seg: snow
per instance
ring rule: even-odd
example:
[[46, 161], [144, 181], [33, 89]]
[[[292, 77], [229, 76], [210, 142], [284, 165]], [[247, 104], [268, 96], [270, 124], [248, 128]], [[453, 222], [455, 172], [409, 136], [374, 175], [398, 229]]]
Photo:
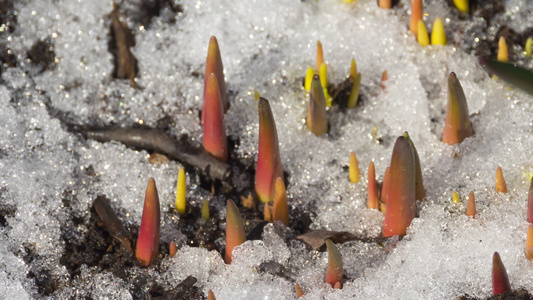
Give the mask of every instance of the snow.
[[[295, 299], [294, 283], [301, 284], [307, 299], [447, 299], [466, 295], [482, 298], [491, 296], [491, 255], [498, 250], [508, 271], [512, 288], [533, 291], [533, 266], [525, 258], [527, 192], [533, 165], [533, 100], [528, 95], [486, 75], [471, 52], [471, 37], [464, 37], [466, 45], [458, 44], [463, 38], [460, 25], [471, 31], [488, 24], [476, 18], [472, 26], [443, 0], [426, 1], [426, 21], [429, 31], [436, 16], [444, 19], [450, 45], [422, 48], [407, 30], [409, 0], [389, 12], [378, 8], [374, 0], [360, 0], [350, 4], [335, 0], [313, 1], [168, 1], [182, 9], [180, 13], [166, 8], [148, 24], [141, 23], [138, 0], [124, 4], [125, 21], [134, 33], [136, 43], [132, 51], [138, 62], [137, 89], [130, 88], [129, 81], [113, 79], [113, 58], [109, 50], [112, 0], [84, 1], [15, 0], [16, 26], [0, 37], [0, 47], [10, 49], [18, 64], [2, 68], [0, 87], [0, 211], [7, 224], [0, 226], [0, 295], [10, 299], [43, 299], [78, 297], [134, 299], [134, 283], [125, 281], [111, 272], [84, 265], [73, 279], [61, 260], [68, 239], [81, 241], [87, 232], [92, 202], [98, 195], [106, 195], [128, 228], [139, 228], [146, 182], [155, 177], [161, 202], [163, 246], [174, 240], [180, 248], [174, 259], [165, 254], [158, 268], [131, 268], [132, 276], [145, 276], [166, 288], [174, 288], [190, 274], [198, 280], [196, 286], [205, 294], [211, 288], [218, 299]], [[277, 127], [283, 168], [289, 174], [288, 203], [295, 209], [311, 211], [311, 228], [344, 231], [370, 238], [379, 237], [384, 215], [365, 207], [367, 166], [372, 159], [380, 182], [388, 165], [395, 138], [407, 130], [419, 152], [427, 195], [405, 238], [383, 244], [352, 241], [338, 245], [344, 260], [346, 281], [342, 290], [334, 290], [323, 283], [327, 253], [307, 250], [302, 243], [289, 237], [295, 233], [279, 224], [266, 225], [261, 240], [248, 241], [236, 249], [234, 263], [225, 265], [218, 251], [188, 246], [186, 236], [174, 227], [179, 218], [173, 210], [177, 174], [181, 163], [149, 164], [147, 151], [132, 150], [117, 142], [99, 143], [72, 132], [58, 119], [57, 111], [75, 124], [130, 127], [134, 125], [157, 127], [168, 125], [168, 133], [178, 136], [184, 134], [197, 144], [202, 134], [198, 113], [202, 105], [203, 73], [209, 36], [218, 36], [231, 103], [226, 119], [228, 136], [241, 142], [232, 150], [240, 159], [256, 159], [258, 123], [255, 90], [270, 101]], [[314, 66], [317, 39], [322, 42], [330, 83], [338, 84], [347, 77], [352, 57], [362, 75], [360, 105], [344, 112], [337, 107], [330, 108], [330, 134], [318, 138], [307, 130], [304, 122], [308, 101], [301, 83], [308, 66]], [[441, 142], [447, 95], [447, 75], [455, 71], [465, 91], [475, 135], [452, 147]], [[526, 0], [505, 1], [505, 11], [495, 18], [521, 33], [533, 19], [533, 3]], [[187, 201], [198, 210], [205, 198], [213, 205], [211, 213], [224, 214], [223, 197], [212, 197], [195, 176], [188, 179]], [[48, 67], [36, 64], [26, 54], [39, 41], [56, 55]], [[346, 167], [351, 150], [357, 154], [362, 177], [358, 184], [349, 183]], [[41, 277], [52, 276], [60, 287], [54, 294], [45, 294], [35, 283]], [[493, 189], [497, 165], [503, 168], [509, 194], [499, 194]], [[478, 216], [475, 220], [464, 215], [468, 192], [475, 191]], [[520, 51], [514, 54], [520, 65], [533, 66], [530, 58], [523, 57]], [[380, 88], [382, 71], [389, 72], [385, 92]], [[452, 204], [451, 190], [458, 191], [463, 203]], [[376, 127], [381, 144], [371, 137]]]

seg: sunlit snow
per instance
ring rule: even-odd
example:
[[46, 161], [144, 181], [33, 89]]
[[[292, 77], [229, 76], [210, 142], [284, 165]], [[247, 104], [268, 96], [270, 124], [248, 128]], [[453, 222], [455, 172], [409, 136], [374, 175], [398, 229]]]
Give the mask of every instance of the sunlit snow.
[[[408, 30], [410, 1], [402, 0], [391, 12], [378, 8], [375, 0], [360, 0], [350, 4], [337, 0], [270, 0], [168, 1], [182, 10], [174, 13], [167, 5], [149, 24], [140, 24], [140, 0], [127, 1], [120, 9], [137, 42], [132, 51], [138, 62], [137, 89], [131, 88], [128, 80], [113, 79], [113, 57], [109, 51], [111, 0], [26, 0], [13, 2], [17, 20], [13, 31], [0, 34], [0, 46], [16, 57], [16, 66], [3, 65], [0, 83], [0, 214], [6, 221], [0, 227], [0, 296], [6, 299], [47, 299], [88, 298], [133, 299], [136, 282], [127, 282], [109, 271], [84, 265], [73, 278], [61, 261], [66, 239], [81, 240], [86, 233], [92, 202], [99, 194], [108, 197], [129, 228], [139, 227], [146, 184], [151, 176], [157, 181], [163, 218], [161, 243], [176, 242], [182, 246], [172, 259], [162, 245], [159, 269], [132, 267], [131, 273], [171, 290], [190, 274], [198, 280], [196, 286], [205, 294], [212, 289], [218, 299], [296, 299], [295, 282], [307, 293], [303, 299], [454, 299], [463, 295], [484, 298], [492, 295], [491, 276], [492, 254], [499, 251], [514, 289], [533, 291], [533, 266], [525, 257], [527, 195], [533, 166], [533, 98], [488, 76], [462, 42], [476, 43], [468, 36], [486, 21], [461, 15], [444, 0], [426, 1], [425, 20], [429, 30], [436, 16], [444, 19], [450, 45], [421, 47]], [[255, 91], [270, 101], [278, 131], [282, 163], [289, 176], [288, 197], [292, 209], [311, 210], [312, 229], [347, 231], [361, 237], [379, 238], [384, 215], [366, 208], [366, 174], [369, 161], [374, 160], [378, 181], [382, 181], [396, 137], [408, 131], [419, 152], [427, 195], [405, 237], [395, 245], [352, 241], [337, 245], [344, 259], [345, 281], [343, 290], [334, 290], [323, 283], [328, 253], [308, 250], [293, 238], [290, 230], [277, 223], [265, 226], [261, 240], [249, 241], [237, 248], [233, 264], [225, 265], [219, 252], [186, 245], [184, 235], [170, 225], [178, 215], [173, 209], [179, 162], [150, 165], [147, 152], [134, 150], [116, 142], [100, 143], [69, 131], [54, 113], [59, 111], [74, 124], [131, 127], [135, 125], [158, 127], [164, 119], [172, 136], [187, 134], [194, 143], [201, 141], [202, 131], [198, 116], [202, 106], [203, 76], [208, 40], [214, 34], [220, 45], [231, 105], [226, 115], [227, 134], [240, 142], [232, 151], [241, 159], [257, 158], [258, 121]], [[360, 104], [345, 111], [333, 106], [329, 111], [330, 133], [317, 138], [304, 126], [308, 100], [301, 82], [308, 66], [314, 66], [317, 40], [322, 42], [330, 83], [339, 84], [348, 76], [352, 57], [362, 75]], [[452, 147], [441, 142], [447, 95], [447, 76], [455, 71], [465, 91], [475, 135]], [[509, 0], [496, 19], [521, 33], [533, 23], [533, 1]], [[51, 47], [55, 56], [49, 67], [33, 64], [27, 53], [40, 40]], [[199, 186], [198, 178], [189, 178], [187, 197], [197, 210], [210, 193]], [[357, 184], [349, 183], [347, 168], [350, 151], [356, 152], [363, 179]], [[508, 195], [493, 191], [497, 165], [502, 167], [509, 191]], [[476, 192], [477, 219], [464, 216], [468, 192]], [[58, 289], [50, 295], [38, 288], [39, 277], [55, 278]], [[514, 45], [514, 60], [531, 69], [532, 59], [522, 56], [523, 45]], [[224, 199], [219, 199], [212, 212], [224, 216]], [[451, 203], [451, 190], [457, 191], [463, 203]], [[388, 72], [385, 92], [381, 87], [381, 73]]]

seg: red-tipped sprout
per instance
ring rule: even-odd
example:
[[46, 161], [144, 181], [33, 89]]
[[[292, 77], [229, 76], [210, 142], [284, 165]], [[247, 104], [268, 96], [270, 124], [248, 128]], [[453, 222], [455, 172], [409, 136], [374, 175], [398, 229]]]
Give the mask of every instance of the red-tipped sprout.
[[496, 171], [495, 190], [502, 193], [506, 193], [508, 192], [505, 180], [503, 174], [503, 172], [500, 166], [498, 166]]
[[213, 294], [212, 290], [209, 290], [208, 293], [208, 300], [216, 300], [214, 293]]
[[177, 252], [177, 248], [176, 244], [172, 241], [171, 243], [170, 241], [169, 250], [169, 254], [172, 258], [173, 257], [175, 256]]
[[140, 262], [141, 267], [147, 267], [154, 263], [159, 251], [160, 227], [160, 205], [155, 180], [150, 177], [146, 190], [142, 219], [136, 246], [135, 256]]
[[[210, 74], [214, 73], [217, 79], [219, 88], [224, 110], [224, 112], [228, 110], [229, 106], [229, 102], [227, 100], [226, 86], [224, 78], [223, 67], [219, 46], [216, 37], [212, 36], [210, 39], [209, 43], [204, 76], [204, 92], [203, 94], [205, 99], [205, 94], [206, 92], [208, 79]], [[202, 109], [201, 121], [204, 122], [204, 109]], [[204, 107], [205, 105], [205, 100], [204, 101]]]
[[289, 210], [287, 200], [287, 196], [286, 192], [285, 185], [282, 178], [278, 177], [275, 183], [275, 194], [273, 208], [273, 216], [272, 214], [273, 221], [281, 221], [285, 226], [289, 227]]
[[416, 211], [416, 194], [415, 179], [416, 175], [415, 168], [415, 158], [411, 147], [408, 140], [402, 136], [397, 138], [392, 155], [390, 169], [390, 179], [386, 213], [383, 228], [383, 237], [390, 237], [395, 235], [404, 236], [408, 227], [415, 216]]
[[418, 24], [419, 20], [423, 20], [423, 9], [422, 0], [411, 0], [411, 7], [410, 24], [409, 28], [411, 32], [413, 32], [416, 36], [418, 32]]
[[212, 73], [208, 76], [207, 85], [204, 94], [204, 106], [202, 112], [203, 118], [203, 146], [206, 151], [219, 160], [223, 161], [227, 161], [228, 157], [228, 150], [225, 124], [224, 119], [223, 105], [220, 93], [216, 75]]
[[475, 218], [476, 214], [476, 207], [475, 200], [475, 196], [473, 191], [472, 190], [469, 194], [467, 202], [466, 215]]
[[256, 168], [255, 187], [256, 192], [260, 201], [265, 202], [270, 202], [273, 200], [275, 189], [275, 179], [283, 176], [283, 169], [282, 169], [277, 132], [274, 119], [272, 113], [268, 100], [260, 98], [258, 102], [259, 122], [259, 140], [257, 164]]
[[415, 170], [416, 174], [415, 178], [416, 182], [416, 199], [419, 200], [423, 200], [425, 197], [425, 191], [424, 187], [422, 174], [420, 161], [418, 153], [416, 148], [408, 133], [409, 132], [404, 132], [403, 136], [408, 140], [415, 157]]
[[327, 239], [326, 244], [328, 252], [328, 265], [325, 278], [325, 282], [330, 284], [333, 288], [342, 288], [343, 280], [343, 264], [342, 257], [339, 251], [335, 245], [331, 240]]
[[452, 72], [449, 76], [448, 81], [448, 92], [447, 109], [442, 141], [449, 144], [456, 144], [461, 143], [464, 139], [473, 135], [473, 130], [469, 118], [468, 108], [465, 95], [461, 85], [455, 73]]
[[226, 225], [226, 241], [225, 254], [224, 258], [226, 263], [228, 264], [232, 262], [233, 254], [232, 254], [235, 247], [240, 245], [246, 241], [246, 238], [244, 230], [244, 226], [242, 221], [241, 216], [237, 207], [232, 200], [227, 200]]
[[379, 209], [379, 204], [378, 193], [377, 184], [375, 176], [375, 169], [373, 161], [370, 161], [368, 171], [368, 183], [367, 190], [368, 194], [367, 199], [367, 207], [371, 209]]
[[493, 256], [492, 277], [493, 295], [500, 294], [511, 290], [510, 284], [507, 272], [498, 252], [495, 252]]

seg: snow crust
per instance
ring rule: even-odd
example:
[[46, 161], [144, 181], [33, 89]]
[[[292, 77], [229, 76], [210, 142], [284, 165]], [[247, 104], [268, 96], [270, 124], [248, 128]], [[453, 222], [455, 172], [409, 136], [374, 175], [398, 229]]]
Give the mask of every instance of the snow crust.
[[[405, 238], [391, 246], [353, 241], [338, 245], [344, 260], [346, 282], [342, 290], [334, 290], [323, 283], [328, 254], [309, 250], [296, 240], [283, 241], [291, 232], [279, 224], [266, 225], [261, 240], [248, 241], [236, 249], [234, 263], [226, 266], [218, 252], [183, 245], [174, 258], [163, 257], [162, 271], [137, 269], [170, 289], [192, 274], [203, 293], [213, 289], [217, 299], [295, 299], [294, 284], [299, 283], [307, 295], [302, 299], [450, 299], [465, 295], [483, 298], [491, 295], [491, 262], [494, 251], [499, 251], [514, 289], [524, 288], [533, 294], [533, 267], [525, 257], [527, 191], [533, 166], [533, 103], [531, 96], [488, 77], [474, 58], [457, 44], [422, 48], [407, 30], [409, 12], [407, 0], [392, 11], [380, 10], [374, 1], [360, 0], [350, 4], [339, 1], [235, 1], [177, 1], [183, 12], [175, 13], [165, 10], [148, 25], [141, 25], [134, 12], [125, 20], [134, 32], [136, 44], [132, 50], [138, 62], [138, 89], [131, 89], [127, 80], [112, 79], [113, 58], [108, 49], [112, 0], [80, 1], [27, 0], [15, 2], [17, 29], [0, 37], [20, 63], [3, 71], [0, 83], [0, 203], [8, 225], [0, 227], [0, 294], [9, 299], [43, 299], [34, 282], [41, 276], [53, 276], [61, 287], [70, 281], [68, 271], [60, 262], [66, 239], [81, 239], [88, 227], [72, 222], [73, 216], [88, 221], [92, 202], [98, 195], [105, 194], [125, 217], [126, 225], [139, 227], [146, 184], [150, 177], [156, 178], [164, 221], [162, 242], [184, 242], [183, 234], [171, 228], [176, 179], [180, 163], [150, 165], [147, 152], [129, 149], [122, 144], [87, 141], [66, 129], [50, 110], [60, 110], [77, 123], [131, 127], [134, 123], [155, 127], [162, 118], [171, 120], [170, 134], [187, 134], [195, 141], [202, 141], [198, 113], [202, 106], [203, 74], [209, 37], [215, 34], [221, 49], [231, 106], [226, 116], [227, 134], [241, 142], [234, 150], [240, 158], [256, 158], [258, 123], [255, 90], [270, 101], [279, 135], [282, 164], [290, 176], [287, 192], [291, 207], [312, 210], [312, 228], [344, 231], [371, 238], [379, 237], [384, 215], [366, 208], [366, 170], [372, 159], [381, 182], [396, 137], [408, 131], [419, 152], [427, 195]], [[353, 57], [362, 76], [361, 103], [354, 109], [341, 112], [337, 106], [330, 109], [330, 134], [317, 138], [305, 128], [307, 101], [301, 82], [307, 68], [314, 65], [317, 39], [322, 42], [330, 82], [338, 84], [346, 78]], [[441, 142], [447, 95], [447, 75], [455, 71], [466, 94], [475, 134], [456, 147]], [[88, 296], [93, 298], [132, 299], [132, 285], [110, 273], [85, 266], [76, 281], [47, 298]], [[533, 21], [533, 2], [525, 0], [507, 0], [503, 20], [520, 33]], [[429, 28], [437, 16], [443, 17], [450, 41], [457, 36], [458, 13], [443, 0], [426, 1], [426, 22]], [[34, 65], [26, 54], [37, 41], [46, 41], [56, 54], [51, 69]], [[199, 207], [210, 193], [200, 188], [197, 178], [189, 178], [187, 195], [192, 206]], [[362, 177], [358, 184], [349, 183], [346, 167], [351, 150], [358, 155]], [[504, 195], [493, 191], [496, 166], [502, 166], [509, 192]], [[464, 216], [468, 192], [476, 192], [478, 218], [474, 219]], [[458, 191], [463, 203], [452, 204], [451, 190]], [[380, 88], [381, 73], [387, 69], [386, 92]], [[517, 57], [521, 64], [532, 66], [530, 58]], [[125, 10], [132, 9], [141, 0], [125, 4]], [[371, 136], [375, 127], [381, 143]]]

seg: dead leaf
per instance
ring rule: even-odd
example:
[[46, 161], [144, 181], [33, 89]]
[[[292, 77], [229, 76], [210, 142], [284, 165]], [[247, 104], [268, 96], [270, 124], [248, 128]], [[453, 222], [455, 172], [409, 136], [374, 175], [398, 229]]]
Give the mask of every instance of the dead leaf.
[[352, 234], [348, 232], [344, 232], [323, 230], [313, 230], [298, 236], [296, 238], [304, 242], [314, 250], [318, 249], [325, 245], [325, 241], [328, 239], [335, 243], [342, 243], [346, 241], [355, 240], [358, 238]]
[[149, 155], [148, 161], [149, 163], [154, 165], [167, 164], [170, 162], [169, 158], [166, 156], [162, 154], [157, 153], [153, 153]]

